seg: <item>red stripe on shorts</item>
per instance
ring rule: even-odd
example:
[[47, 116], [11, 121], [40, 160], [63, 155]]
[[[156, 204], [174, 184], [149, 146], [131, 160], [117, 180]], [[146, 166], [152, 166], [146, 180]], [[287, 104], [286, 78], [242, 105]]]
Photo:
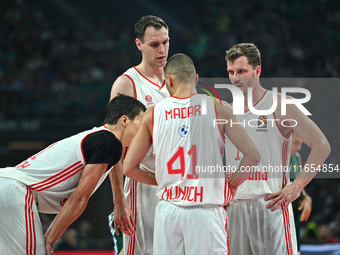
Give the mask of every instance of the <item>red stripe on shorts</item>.
[[36, 253], [36, 234], [34, 220], [32, 205], [33, 205], [33, 198], [31, 190], [27, 188], [27, 191], [25, 199], [25, 213], [26, 233], [26, 254], [29, 255], [35, 255]]
[[[288, 207], [285, 211], [283, 211], [284, 228], [285, 232], [286, 245], [287, 249], [287, 253], [288, 255], [292, 255], [293, 254], [292, 243], [291, 235], [290, 230], [289, 212], [289, 211]], [[281, 206], [282, 210], [285, 205], [285, 203], [284, 202]]]
[[[137, 193], [137, 181], [133, 179], [130, 179], [130, 208], [134, 216], [134, 224], [137, 228], [136, 224], [137, 222], [137, 198], [136, 200]], [[129, 255], [133, 255], [135, 250], [136, 234], [135, 232], [135, 234], [130, 236], [129, 239], [128, 249], [127, 254]]]
[[226, 242], [227, 240], [228, 255], [230, 254], [229, 239], [228, 224], [228, 216], [226, 216], [226, 221], [225, 230], [227, 234], [227, 239]]

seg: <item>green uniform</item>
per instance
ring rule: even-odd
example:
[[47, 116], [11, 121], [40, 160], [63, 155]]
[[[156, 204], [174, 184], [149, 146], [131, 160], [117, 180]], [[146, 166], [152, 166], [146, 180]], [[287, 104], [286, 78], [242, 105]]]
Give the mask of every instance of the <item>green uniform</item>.
[[115, 231], [114, 222], [114, 216], [113, 212], [108, 216], [109, 224], [109, 228], [111, 233], [113, 237], [114, 248], [114, 252], [117, 254], [119, 254], [123, 247], [123, 234], [119, 228], [120, 235], [118, 236]]

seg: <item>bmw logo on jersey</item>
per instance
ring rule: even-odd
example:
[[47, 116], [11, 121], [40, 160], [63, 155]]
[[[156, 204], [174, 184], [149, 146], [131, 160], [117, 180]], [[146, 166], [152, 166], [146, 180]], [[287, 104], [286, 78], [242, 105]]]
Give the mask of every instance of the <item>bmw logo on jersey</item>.
[[179, 132], [180, 136], [185, 137], [186, 137], [189, 131], [189, 127], [185, 125], [183, 125], [179, 128]]

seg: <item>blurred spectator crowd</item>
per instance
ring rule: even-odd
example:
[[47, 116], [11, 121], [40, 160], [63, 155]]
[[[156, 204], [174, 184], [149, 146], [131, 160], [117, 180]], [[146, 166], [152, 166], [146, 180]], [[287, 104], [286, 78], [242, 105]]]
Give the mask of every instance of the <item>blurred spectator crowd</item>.
[[[155, 14], [150, 10], [137, 16], [124, 19], [120, 16], [98, 13], [95, 19], [82, 14], [82, 9], [77, 8], [81, 18], [75, 18], [58, 5], [53, 12], [53, 5], [58, 1], [38, 1], [4, 0], [0, 6], [0, 121], [34, 119], [43, 122], [68, 122], [101, 124], [104, 110], [113, 81], [128, 68], [139, 63], [141, 59], [140, 55], [134, 43], [134, 23], [144, 14]], [[187, 1], [173, 0], [154, 2], [166, 15], [162, 17], [170, 27], [170, 55], [180, 52], [190, 55], [194, 60], [198, 74], [202, 77], [227, 77], [224, 58], [225, 50], [239, 42], [254, 42], [262, 53], [263, 77], [282, 77], [334, 78], [340, 76], [340, 1], [332, 0], [247, 1], [193, 0]], [[316, 222], [317, 227], [305, 225], [305, 243], [324, 242], [329, 237], [340, 239], [339, 180], [312, 180], [307, 190], [313, 199], [313, 209], [311, 222]], [[330, 93], [321, 86], [315, 85], [307, 88], [324, 103], [310, 105], [310, 111], [321, 115], [330, 109], [338, 109], [337, 102], [340, 89], [338, 85], [334, 85], [334, 91]], [[335, 118], [334, 129], [339, 126], [340, 112], [332, 113]], [[112, 8], [123, 8], [116, 1], [112, 1]], [[339, 164], [339, 158], [332, 158], [332, 163]], [[81, 1], [85, 11], [87, 1]], [[99, 6], [102, 1], [95, 1]], [[317, 236], [314, 242], [312, 236]]]
[[[63, 10], [53, 6], [54, 1], [39, 1], [5, 0], [0, 7], [1, 30], [0, 55], [0, 119], [12, 119], [33, 118], [50, 121], [63, 119], [82, 122], [98, 120], [98, 110], [103, 109], [109, 97], [110, 88], [114, 80], [131, 65], [138, 64], [140, 60], [140, 54], [135, 47], [133, 25], [144, 13], [123, 22], [122, 15], [118, 16], [100, 13], [93, 20], [81, 13], [80, 7], [85, 8], [90, 1], [81, 1], [81, 5], [76, 7], [81, 18], [72, 17]], [[226, 77], [224, 51], [238, 42], [254, 42], [259, 48], [262, 54], [263, 72], [262, 77], [339, 77], [340, 63], [339, 52], [340, 32], [340, 2], [335, 0], [311, 1], [296, 0], [286, 1], [261, 1], [251, 0], [246, 3], [239, 1], [224, 1], [212, 0], [184, 1], [175, 0], [156, 3], [166, 11], [165, 21], [169, 23], [171, 40], [170, 47], [170, 55], [179, 52], [187, 53], [193, 58], [201, 77]], [[111, 9], [124, 8], [117, 3], [112, 2]], [[80, 1], [71, 1], [75, 4]]]

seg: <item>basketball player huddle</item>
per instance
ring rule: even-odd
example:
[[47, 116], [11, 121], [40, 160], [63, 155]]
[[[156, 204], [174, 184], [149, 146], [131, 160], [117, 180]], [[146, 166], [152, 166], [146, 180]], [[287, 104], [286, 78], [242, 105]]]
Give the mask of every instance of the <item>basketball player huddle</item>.
[[[111, 93], [112, 98], [119, 93], [126, 93], [144, 103], [148, 108], [121, 166], [126, 177], [124, 188], [126, 199], [133, 213], [132, 223], [124, 224], [132, 227], [133, 235], [124, 235], [124, 254], [288, 254], [298, 254], [293, 214], [290, 203], [298, 197], [302, 189], [315, 175], [304, 171], [290, 184], [287, 172], [274, 173], [264, 170], [266, 178], [250, 178], [257, 173], [239, 171], [240, 167], [250, 167], [259, 165], [288, 166], [290, 157], [291, 132], [295, 132], [311, 147], [312, 151], [306, 163], [323, 164], [330, 151], [329, 143], [317, 126], [294, 105], [288, 105], [286, 119], [296, 120], [299, 125], [283, 125], [278, 121], [273, 126], [267, 125], [265, 132], [257, 132], [255, 127], [236, 125], [231, 127], [226, 124], [213, 125], [215, 119], [223, 119], [238, 122], [261, 117], [250, 112], [245, 99], [245, 114], [237, 116], [233, 115], [232, 106], [225, 102], [221, 105], [205, 95], [197, 94], [196, 85], [198, 79], [192, 59], [184, 54], [176, 54], [167, 60], [169, 45], [168, 25], [161, 18], [153, 16], [144, 16], [135, 25], [137, 47], [142, 52], [142, 62], [137, 66], [131, 68], [115, 81]], [[226, 63], [231, 83], [242, 91], [246, 100], [248, 88], [252, 88], [253, 108], [260, 110], [271, 109], [274, 93], [260, 86], [261, 64], [260, 52], [253, 43], [240, 43], [226, 51]], [[197, 172], [197, 166], [223, 166], [222, 156], [227, 164], [237, 170], [226, 178], [226, 174], [222, 172]], [[270, 119], [283, 119], [279, 106], [273, 113], [263, 117]], [[278, 106], [282, 96], [278, 93]]]
[[[322, 165], [330, 153], [329, 143], [319, 128], [293, 104], [288, 105], [284, 117], [280, 110], [281, 95], [261, 87], [260, 80], [262, 67], [260, 52], [253, 43], [240, 43], [227, 50], [225, 58], [230, 81], [247, 98], [248, 88], [252, 89], [252, 107], [262, 111], [271, 108], [273, 96], [277, 96], [278, 106], [274, 112], [265, 116], [258, 116], [249, 110], [248, 101], [244, 100], [244, 115], [234, 115], [232, 105], [226, 102], [218, 103], [210, 96], [196, 93], [196, 85], [199, 79], [193, 62], [189, 56], [179, 53], [168, 59], [169, 43], [169, 27], [160, 17], [148, 15], [143, 17], [135, 24], [136, 44], [142, 55], [142, 63], [127, 70], [113, 84], [103, 126], [91, 129], [57, 142], [14, 167], [0, 169], [0, 213], [9, 217], [0, 217], [0, 254], [54, 254], [54, 245], [69, 225], [82, 214], [90, 197], [108, 175], [112, 185], [114, 208], [112, 220], [116, 233], [123, 232], [123, 253], [130, 255], [223, 254], [240, 255], [287, 255], [298, 254], [294, 221], [291, 205], [317, 172], [302, 171], [290, 184], [289, 173], [265, 171], [265, 178], [254, 178], [258, 174], [240, 169], [253, 169], [257, 166], [287, 166], [289, 163], [292, 131], [296, 134], [312, 149], [305, 165]], [[283, 119], [287, 119], [284, 126], [279, 120], [273, 125], [262, 125], [260, 133], [252, 126], [232, 125], [226, 124], [256, 119]], [[56, 217], [44, 235], [38, 212], [57, 213]], [[198, 171], [200, 167], [223, 166], [223, 156], [226, 165], [237, 171], [227, 174], [222, 171]], [[216, 125], [216, 119], [228, 120]], [[289, 125], [289, 120], [299, 125]]]

